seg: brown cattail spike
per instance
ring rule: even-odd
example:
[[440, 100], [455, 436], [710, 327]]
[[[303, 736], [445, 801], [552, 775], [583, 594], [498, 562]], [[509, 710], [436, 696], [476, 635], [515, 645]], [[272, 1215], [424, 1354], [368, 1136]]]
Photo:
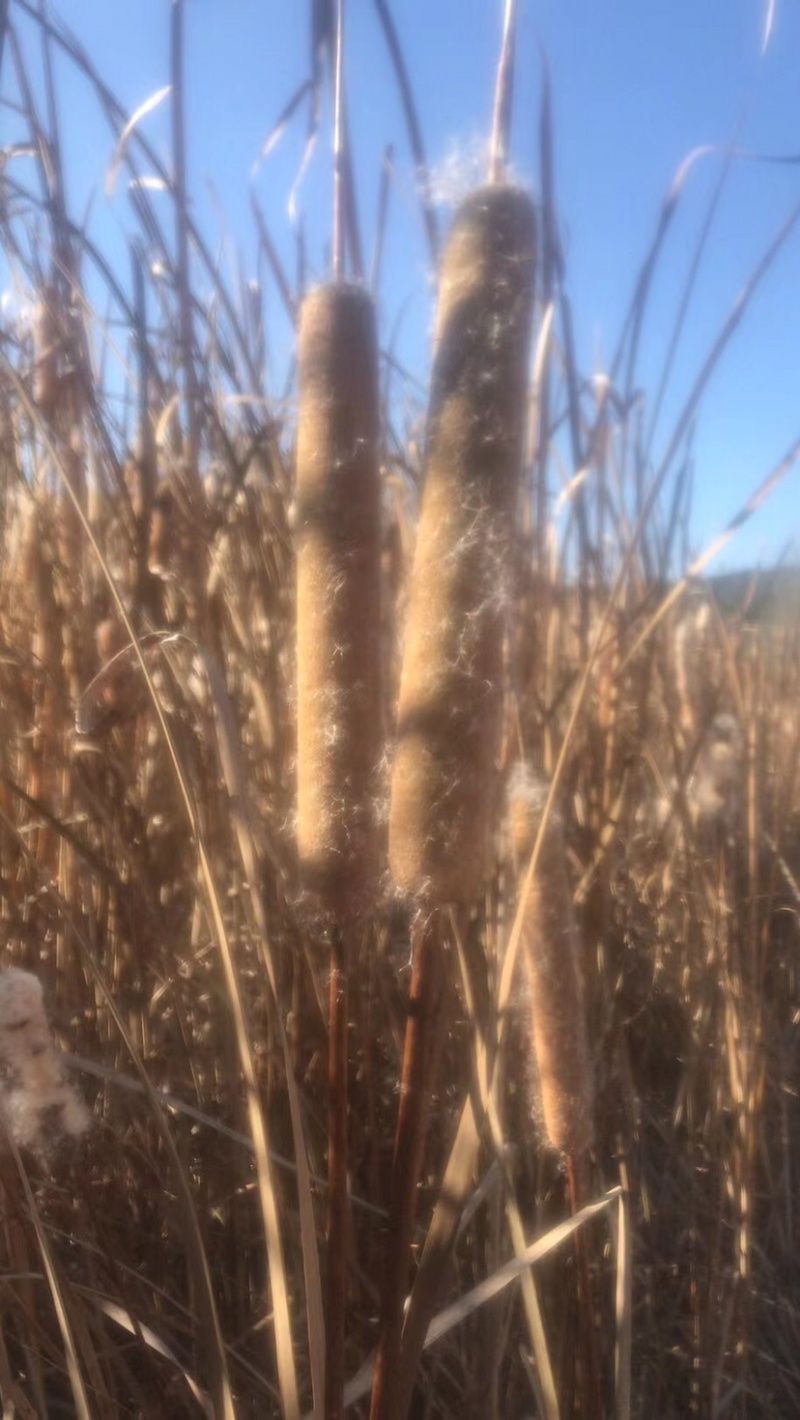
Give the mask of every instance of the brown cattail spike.
[[474, 192], [457, 214], [443, 262], [427, 437], [426, 476], [406, 627], [390, 817], [390, 859], [395, 882], [406, 891], [427, 894], [432, 904], [473, 898], [483, 876], [493, 803], [493, 766], [500, 720], [503, 619], [511, 524], [517, 494], [525, 418], [527, 366], [534, 291], [535, 221], [531, 200], [516, 188], [500, 186]]
[[299, 404], [297, 450], [298, 850], [305, 883], [318, 893], [324, 905], [340, 917], [359, 910], [374, 889], [378, 867], [375, 825], [376, 774], [380, 755], [380, 507], [377, 350], [373, 309], [368, 295], [357, 286], [338, 284], [313, 290], [302, 305], [298, 341]]
[[[521, 940], [523, 969], [522, 1008], [530, 1019], [532, 1056], [530, 1073], [540, 1104], [547, 1138], [554, 1149], [578, 1160], [592, 1144], [593, 1085], [579, 962], [579, 946], [565, 864], [564, 834], [559, 814], [551, 810], [546, 823], [534, 879], [524, 904]], [[521, 767], [516, 770], [509, 790], [509, 825], [512, 854], [521, 877], [522, 887], [547, 800], [547, 788]]]
[[58, 295], [53, 285], [46, 285], [36, 308], [34, 320], [34, 341], [33, 398], [42, 413], [48, 416], [53, 414], [59, 396], [59, 352], [60, 334], [58, 314]]

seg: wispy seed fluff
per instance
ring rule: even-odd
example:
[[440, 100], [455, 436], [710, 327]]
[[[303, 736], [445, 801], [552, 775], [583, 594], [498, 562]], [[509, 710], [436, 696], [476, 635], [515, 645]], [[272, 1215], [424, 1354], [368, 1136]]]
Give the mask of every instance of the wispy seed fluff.
[[499, 186], [475, 192], [457, 212], [442, 265], [427, 433], [425, 480], [406, 621], [390, 811], [390, 863], [395, 882], [406, 892], [426, 896], [432, 905], [473, 899], [483, 878], [494, 804], [494, 763], [500, 726], [504, 595], [522, 455], [529, 348], [534, 291], [535, 223], [531, 200], [517, 188]]
[[[34, 975], [14, 967], [0, 972], [0, 1122], [18, 1146], [44, 1153], [63, 1137], [80, 1135], [89, 1128], [90, 1116], [74, 1090], [63, 1078], [60, 1060], [54, 1049], [43, 1002], [42, 985]], [[0, 1153], [4, 1147], [0, 1138]]]
[[741, 809], [740, 790], [744, 749], [741, 729], [734, 715], [722, 711], [715, 716], [705, 732], [688, 790], [689, 810], [695, 825], [719, 824], [729, 831], [733, 831]]
[[[521, 941], [521, 983], [518, 997], [520, 1012], [529, 1032], [530, 1054], [527, 1067], [534, 1115], [542, 1118], [550, 1146], [574, 1159], [590, 1148], [593, 1138], [593, 1082], [579, 960], [579, 944], [565, 862], [563, 823], [557, 811], [551, 811], [547, 821], [534, 880], [524, 904]], [[510, 844], [521, 892], [547, 798], [547, 788], [522, 765], [514, 773], [509, 789], [508, 818]]]

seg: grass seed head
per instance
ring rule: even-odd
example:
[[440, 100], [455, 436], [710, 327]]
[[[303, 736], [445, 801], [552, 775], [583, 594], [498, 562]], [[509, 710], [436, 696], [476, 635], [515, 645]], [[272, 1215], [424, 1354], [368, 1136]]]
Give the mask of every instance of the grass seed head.
[[426, 893], [433, 903], [473, 898], [483, 876], [493, 803], [493, 767], [500, 721], [503, 623], [511, 527], [521, 462], [526, 403], [526, 383], [534, 288], [535, 226], [532, 203], [521, 190], [498, 186], [473, 193], [456, 215], [442, 267], [427, 435], [426, 475], [407, 615], [390, 812], [390, 859], [395, 882], [407, 892]]
[[360, 287], [340, 284], [318, 288], [308, 295], [301, 311], [298, 341], [299, 406], [297, 444], [296, 515], [297, 564], [298, 804], [297, 829], [299, 856], [305, 881], [328, 909], [344, 916], [366, 901], [375, 888], [379, 863], [375, 817], [376, 781], [381, 750], [380, 673], [380, 582], [381, 516], [378, 447], [378, 396], [377, 347], [373, 308], [368, 296]]

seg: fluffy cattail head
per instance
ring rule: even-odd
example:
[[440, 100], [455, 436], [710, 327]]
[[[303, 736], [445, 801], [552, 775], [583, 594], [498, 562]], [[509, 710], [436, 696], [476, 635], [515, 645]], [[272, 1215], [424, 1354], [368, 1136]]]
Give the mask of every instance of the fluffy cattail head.
[[342, 917], [364, 905], [376, 886], [378, 859], [374, 806], [381, 741], [379, 667], [381, 514], [378, 451], [378, 388], [376, 335], [372, 303], [362, 288], [338, 283], [310, 292], [301, 311], [298, 341], [299, 394], [296, 499], [297, 575], [298, 803], [297, 829], [299, 857], [305, 881], [327, 908]]
[[[521, 947], [522, 958], [521, 1011], [529, 1024], [531, 1049], [529, 1076], [535, 1096], [534, 1110], [541, 1115], [551, 1147], [575, 1159], [592, 1145], [593, 1086], [579, 960], [579, 946], [566, 870], [563, 828], [559, 814], [551, 810], [546, 823], [536, 874], [523, 908]], [[509, 820], [512, 849], [521, 877], [522, 891], [529, 858], [541, 824], [548, 790], [521, 766], [515, 773], [509, 790]]]
[[743, 738], [738, 722], [732, 714], [724, 712], [716, 714], [705, 732], [688, 792], [689, 808], [696, 825], [719, 824], [730, 831], [734, 828], [740, 809], [739, 791], [743, 758]]
[[17, 1145], [43, 1151], [60, 1137], [80, 1135], [89, 1127], [89, 1116], [78, 1096], [63, 1079], [59, 1059], [54, 1051], [44, 1007], [42, 987], [36, 976], [16, 968], [0, 971], [0, 1120]]
[[527, 367], [534, 289], [535, 222], [530, 198], [515, 188], [499, 186], [473, 193], [457, 213], [442, 266], [427, 438], [426, 475], [407, 616], [390, 813], [390, 859], [395, 882], [406, 891], [427, 895], [433, 903], [473, 898], [483, 877], [493, 802], [493, 766], [500, 720], [503, 619], [512, 520], [522, 455]]

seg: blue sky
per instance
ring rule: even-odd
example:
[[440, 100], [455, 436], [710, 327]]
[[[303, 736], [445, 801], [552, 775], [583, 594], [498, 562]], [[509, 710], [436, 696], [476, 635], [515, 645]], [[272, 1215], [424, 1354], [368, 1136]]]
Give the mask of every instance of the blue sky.
[[[699, 144], [725, 145], [745, 104], [748, 114], [739, 145], [750, 153], [800, 154], [800, 0], [777, 0], [772, 38], [764, 58], [760, 54], [767, 0], [521, 0], [513, 153], [516, 174], [537, 191], [541, 49], [548, 55], [553, 94], [556, 187], [580, 364], [586, 372], [608, 363], [667, 188], [682, 159]], [[286, 205], [306, 135], [300, 116], [253, 180], [253, 163], [281, 108], [308, 71], [308, 0], [186, 0], [186, 60], [190, 187], [207, 235], [252, 271], [256, 247], [249, 203], [251, 183], [290, 268], [295, 250]], [[696, 440], [695, 547], [709, 542], [800, 433], [800, 229], [780, 255], [704, 398]], [[370, 252], [383, 146], [394, 142], [397, 168], [379, 302], [384, 336], [394, 330], [402, 359], [424, 377], [427, 367], [432, 287], [396, 87], [371, 0], [348, 0], [346, 65], [362, 229]], [[444, 187], [469, 183], [489, 125], [502, 0], [394, 0], [392, 8], [408, 62], [430, 159]], [[664, 437], [722, 321], [775, 230], [800, 194], [800, 166], [735, 161], [703, 265], [659, 432]], [[56, 0], [55, 9], [79, 36], [109, 85], [131, 111], [169, 80], [168, 0]], [[84, 83], [62, 64], [57, 74], [73, 209], [80, 214], [94, 188], [91, 232], [125, 260], [123, 235], [133, 228], [123, 181], [109, 200], [102, 190], [113, 141]], [[721, 160], [712, 154], [694, 164], [659, 268], [642, 349], [641, 385], [655, 388], [688, 267]], [[800, 473], [794, 474], [723, 555], [719, 566], [774, 562], [791, 539], [800, 558]], [[324, 132], [299, 195], [313, 272], [324, 277], [329, 223], [330, 161]], [[285, 365], [289, 336], [275, 291], [267, 291], [267, 315], [275, 388]], [[148, 135], [169, 159], [167, 104], [143, 120]]]

